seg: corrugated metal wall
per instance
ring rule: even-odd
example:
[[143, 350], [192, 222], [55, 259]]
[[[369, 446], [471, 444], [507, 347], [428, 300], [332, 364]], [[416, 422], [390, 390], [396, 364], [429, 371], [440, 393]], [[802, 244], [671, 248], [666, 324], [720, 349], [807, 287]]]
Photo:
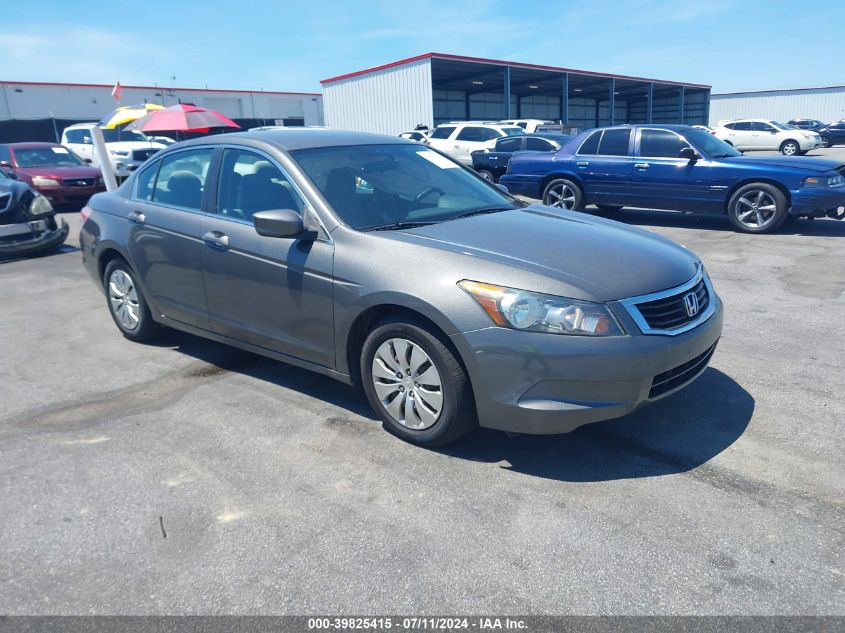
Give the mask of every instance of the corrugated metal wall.
[[712, 94], [710, 104], [710, 126], [716, 125], [719, 120], [742, 118], [768, 118], [783, 122], [797, 118], [811, 118], [820, 120], [826, 123], [839, 121], [845, 117], [845, 87], [740, 93], [722, 95]]
[[326, 124], [329, 128], [371, 132], [395, 135], [407, 130], [412, 130], [418, 124], [433, 125], [433, 108], [431, 66], [430, 58], [330, 83], [323, 85], [323, 105]]

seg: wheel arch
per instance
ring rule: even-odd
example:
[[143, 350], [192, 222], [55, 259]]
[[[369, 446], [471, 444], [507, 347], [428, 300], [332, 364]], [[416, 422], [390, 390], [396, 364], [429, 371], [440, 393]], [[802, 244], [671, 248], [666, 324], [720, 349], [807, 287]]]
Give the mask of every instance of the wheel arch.
[[754, 178], [746, 178], [734, 184], [727, 192], [723, 204], [723, 211], [726, 215], [729, 211], [728, 206], [730, 201], [734, 194], [742, 187], [752, 184], [761, 183], [773, 186], [779, 190], [785, 197], [787, 204], [787, 209], [791, 208], [791, 196], [788, 188], [781, 183], [773, 179], [756, 177]]
[[583, 181], [575, 174], [567, 172], [555, 172], [544, 177], [541, 183], [540, 192], [541, 198], [546, 188], [551, 181], [560, 178], [565, 178], [574, 182], [581, 188], [582, 193], [586, 196], [586, 192]]
[[800, 142], [796, 139], [790, 138], [786, 138], [788, 139], [783, 140], [779, 146], [779, 151], [782, 151], [783, 147], [788, 143], [794, 143], [798, 149], [796, 153], [801, 151], [801, 146]]

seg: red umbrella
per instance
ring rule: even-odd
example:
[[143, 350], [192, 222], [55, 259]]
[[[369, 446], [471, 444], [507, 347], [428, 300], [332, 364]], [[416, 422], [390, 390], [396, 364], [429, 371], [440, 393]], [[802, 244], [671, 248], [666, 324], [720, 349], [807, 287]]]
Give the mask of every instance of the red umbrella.
[[238, 124], [218, 112], [187, 104], [179, 104], [151, 112], [128, 125], [125, 129], [146, 132], [208, 132], [210, 128], [226, 127], [241, 128]]

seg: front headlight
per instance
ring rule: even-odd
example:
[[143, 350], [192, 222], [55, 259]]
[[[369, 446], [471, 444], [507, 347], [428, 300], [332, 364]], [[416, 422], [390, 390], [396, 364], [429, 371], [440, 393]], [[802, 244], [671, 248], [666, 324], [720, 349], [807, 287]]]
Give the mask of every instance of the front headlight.
[[109, 150], [110, 154], [114, 156], [116, 156], [125, 157], [129, 155], [129, 151], [113, 150]]
[[33, 186], [38, 187], [44, 187], [57, 186], [59, 185], [59, 181], [55, 179], [47, 178], [38, 176], [34, 176], [32, 179]]
[[473, 298], [488, 315], [495, 325], [520, 330], [562, 334], [594, 336], [622, 336], [623, 331], [607, 308], [602, 304], [537, 293], [467, 280], [462, 280], [458, 285]]
[[808, 177], [803, 182], [803, 186], [813, 188], [839, 187], [845, 185], [845, 177], [840, 175], [829, 177]]
[[47, 214], [53, 212], [53, 207], [47, 198], [39, 194], [37, 194], [33, 199], [30, 205], [29, 211], [32, 216], [38, 216]]

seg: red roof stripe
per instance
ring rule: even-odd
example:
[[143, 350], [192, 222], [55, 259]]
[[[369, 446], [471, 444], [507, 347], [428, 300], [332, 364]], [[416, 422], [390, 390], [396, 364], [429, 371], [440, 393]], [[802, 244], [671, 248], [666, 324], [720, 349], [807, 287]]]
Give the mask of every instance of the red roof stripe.
[[[322, 96], [322, 93], [277, 91], [231, 89], [197, 88], [173, 87], [172, 91], [195, 92], [223, 92], [227, 93], [296, 95], [309, 96]], [[0, 85], [17, 85], [71, 87], [102, 88], [112, 89], [114, 85], [106, 84], [74, 83], [48, 82], [16, 81], [0, 80]], [[171, 91], [170, 86], [151, 86], [129, 85], [121, 85], [122, 90], [129, 90], [133, 89], [142, 90], [155, 90], [165, 92]]]
[[673, 85], [697, 88], [710, 89], [710, 85], [680, 82], [614, 74], [580, 70], [567, 68], [491, 59], [431, 52], [374, 67], [321, 80], [322, 85], [354, 77], [368, 74], [426, 59], [439, 59], [501, 65], [520, 68], [558, 72], [567, 72], [584, 75]]

